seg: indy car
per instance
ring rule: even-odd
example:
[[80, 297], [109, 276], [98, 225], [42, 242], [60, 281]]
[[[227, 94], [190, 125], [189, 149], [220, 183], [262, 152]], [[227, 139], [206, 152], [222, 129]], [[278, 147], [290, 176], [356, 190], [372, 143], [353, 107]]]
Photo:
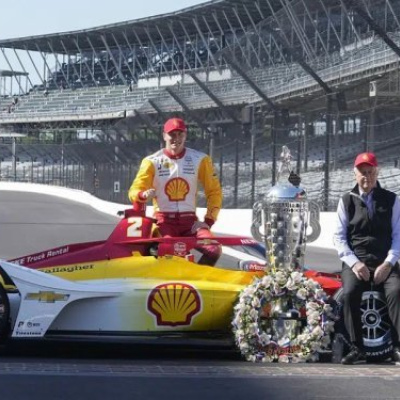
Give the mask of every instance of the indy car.
[[[70, 244], [6, 261], [0, 261], [0, 340], [3, 346], [14, 340], [49, 339], [110, 341], [148, 339], [188, 341], [192, 339], [217, 340], [233, 345], [232, 328], [233, 309], [239, 295], [255, 278], [265, 275], [266, 260], [265, 247], [251, 237], [217, 237], [213, 239], [199, 240], [195, 238], [161, 238], [154, 231], [154, 221], [140, 210], [133, 208], [124, 211], [122, 218], [109, 237], [104, 241]], [[390, 344], [386, 326], [379, 332], [379, 321], [373, 302], [367, 296], [364, 320], [367, 326], [366, 335], [367, 345], [372, 349], [385, 350]], [[306, 270], [306, 276], [318, 282], [328, 295], [340, 302], [341, 284], [337, 275]], [[215, 266], [201, 265], [197, 263], [200, 256], [199, 247], [211, 244], [222, 246], [222, 255]], [[379, 294], [372, 293], [375, 302], [380, 299]]]

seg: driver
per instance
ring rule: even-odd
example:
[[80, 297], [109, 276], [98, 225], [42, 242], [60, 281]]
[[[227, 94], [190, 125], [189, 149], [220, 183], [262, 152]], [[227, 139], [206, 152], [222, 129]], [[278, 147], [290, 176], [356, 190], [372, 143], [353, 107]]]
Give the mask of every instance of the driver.
[[383, 289], [386, 297], [389, 316], [393, 327], [392, 336], [394, 347], [392, 358], [394, 362], [400, 362], [399, 336], [400, 332], [400, 271], [398, 261], [400, 254], [400, 203], [395, 193], [389, 191], [382, 188], [377, 180], [378, 174], [378, 165], [376, 157], [373, 153], [361, 153], [355, 158], [354, 171], [356, 186], [349, 192], [344, 194], [338, 204], [337, 217], [337, 226], [334, 236], [334, 243], [342, 263], [343, 305], [344, 323], [352, 345], [350, 351], [342, 360], [342, 364], [353, 364], [366, 359], [363, 347], [363, 337], [360, 307], [363, 291], [371, 290], [372, 284]]
[[[222, 190], [217, 176], [214, 170], [211, 158], [204, 153], [185, 147], [185, 143], [187, 136], [187, 128], [183, 120], [179, 118], [171, 118], [165, 122], [163, 130], [163, 137], [166, 147], [143, 159], [138, 172], [130, 188], [128, 195], [131, 202], [145, 202], [149, 200], [153, 200], [156, 222], [161, 235], [165, 237], [192, 236], [202, 239], [208, 239], [213, 237], [210, 229], [217, 219], [222, 205]], [[198, 264], [215, 265], [221, 253], [220, 245], [207, 245], [197, 249], [203, 253]], [[198, 181], [203, 186], [207, 204], [207, 210], [204, 221], [199, 221], [196, 215], [196, 205], [198, 186]]]

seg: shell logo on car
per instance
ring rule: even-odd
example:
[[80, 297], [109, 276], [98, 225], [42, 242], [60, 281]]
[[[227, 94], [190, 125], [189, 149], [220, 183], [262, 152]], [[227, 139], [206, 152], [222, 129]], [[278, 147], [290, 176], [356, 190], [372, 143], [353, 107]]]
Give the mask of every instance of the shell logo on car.
[[201, 298], [197, 290], [193, 287], [185, 283], [166, 283], [156, 286], [150, 293], [147, 303], [147, 308], [156, 318], [156, 324], [159, 326], [187, 326], [191, 325], [193, 317], [201, 311]]
[[166, 186], [165, 187], [165, 192], [167, 195], [170, 201], [181, 201], [185, 200], [186, 197], [189, 192], [189, 185], [187, 181], [181, 178], [174, 178], [167, 182]]

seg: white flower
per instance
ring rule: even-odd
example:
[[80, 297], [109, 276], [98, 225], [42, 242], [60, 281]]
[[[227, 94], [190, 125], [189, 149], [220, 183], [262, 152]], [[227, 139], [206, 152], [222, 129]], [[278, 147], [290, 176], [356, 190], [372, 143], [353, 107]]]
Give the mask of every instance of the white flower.
[[256, 297], [254, 297], [251, 302], [251, 306], [254, 308], [259, 308], [261, 306], [260, 299]]
[[257, 361], [256, 356], [254, 355], [248, 355], [246, 359], [247, 359], [247, 361], [253, 362], [253, 363]]
[[332, 313], [333, 311], [333, 309], [331, 305], [329, 304], [324, 304], [323, 307], [324, 312], [330, 314], [328, 313]]
[[283, 288], [276, 282], [274, 282], [273, 287], [274, 291], [276, 295], [280, 295], [283, 291]]
[[258, 311], [256, 309], [252, 308], [250, 311], [249, 315], [252, 320], [257, 320], [258, 318]]
[[307, 289], [303, 288], [301, 288], [297, 291], [296, 295], [299, 299], [304, 300], [305, 300], [308, 293]]
[[317, 325], [313, 330], [311, 333], [312, 335], [317, 337], [321, 337], [324, 333], [321, 327], [322, 326]]
[[306, 305], [306, 309], [309, 310], [318, 310], [320, 308], [319, 304], [315, 302], [309, 301]]
[[326, 295], [323, 289], [319, 288], [317, 290], [316, 288], [315, 294], [315, 298], [318, 299], [323, 299]]
[[254, 294], [256, 290], [253, 286], [250, 285], [246, 287], [243, 292], [243, 297], [241, 298], [245, 297], [249, 297], [250, 296], [251, 298]]
[[285, 286], [286, 286], [286, 288], [290, 291], [294, 291], [297, 287], [297, 285], [291, 277], [289, 277], [289, 278]]
[[271, 300], [272, 296], [272, 295], [271, 291], [266, 289], [265, 291], [264, 289], [263, 296], [264, 300], [267, 302], [269, 302]]
[[260, 344], [263, 346], [265, 346], [269, 345], [271, 340], [271, 336], [267, 334], [264, 331], [259, 337]]
[[305, 282], [305, 287], [309, 290], [317, 290], [315, 289], [319, 288], [319, 284], [316, 282], [310, 279], [307, 279]]
[[271, 276], [272, 275], [267, 275], [262, 278], [261, 282], [264, 287], [270, 287], [273, 280]]
[[[288, 272], [279, 269], [276, 273], [257, 279], [241, 292], [238, 303], [234, 308], [234, 316], [232, 324], [236, 342], [242, 354], [248, 361], [257, 362], [270, 362], [274, 361], [285, 362], [301, 362], [318, 360], [318, 351], [328, 345], [330, 341], [329, 333], [334, 329], [333, 313], [332, 307], [324, 302], [325, 293], [317, 282], [305, 278], [303, 274], [297, 271]], [[267, 307], [279, 298], [286, 305], [290, 299], [294, 308], [298, 310], [305, 308], [307, 317], [307, 325], [303, 331], [295, 334], [290, 338], [292, 347], [296, 351], [289, 355], [281, 354], [289, 338], [273, 342], [270, 337], [276, 334], [272, 326], [260, 318], [263, 308]], [[266, 351], [260, 352], [260, 348]]]
[[302, 280], [304, 276], [303, 274], [297, 271], [293, 271], [295, 272], [292, 272], [290, 276], [293, 281], [297, 284], [299, 284]]
[[334, 325], [335, 325], [334, 321], [326, 321], [324, 325], [324, 327], [327, 333], [328, 332], [334, 332], [335, 330]]
[[286, 284], [287, 280], [287, 278], [284, 272], [280, 271], [277, 271], [275, 275], [275, 281], [278, 285], [283, 286]]
[[320, 318], [320, 313], [317, 311], [311, 311], [313, 312], [307, 313], [307, 321], [311, 324], [317, 324], [319, 322]]
[[280, 355], [278, 359], [280, 363], [281, 362], [289, 363], [289, 358], [287, 354], [283, 354], [281, 355]]
[[239, 344], [240, 351], [245, 352], [247, 352], [249, 349], [249, 344], [247, 342], [243, 341]]
[[321, 346], [324, 348], [326, 348], [330, 343], [331, 342], [330, 337], [329, 335], [325, 335], [321, 338], [320, 343], [321, 341]]
[[304, 356], [305, 355], [300, 354], [296, 353], [298, 354], [293, 354], [291, 362], [294, 363], [304, 363], [306, 360]]

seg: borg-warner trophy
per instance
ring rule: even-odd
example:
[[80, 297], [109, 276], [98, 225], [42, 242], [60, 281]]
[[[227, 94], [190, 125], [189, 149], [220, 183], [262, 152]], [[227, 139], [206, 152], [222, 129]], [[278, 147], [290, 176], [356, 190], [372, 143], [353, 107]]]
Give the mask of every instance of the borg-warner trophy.
[[[302, 271], [304, 267], [304, 259], [306, 242], [316, 240], [320, 234], [319, 213], [319, 208], [316, 203], [308, 200], [306, 192], [300, 185], [301, 180], [299, 176], [294, 173], [291, 167], [291, 158], [290, 150], [284, 145], [281, 154], [281, 162], [278, 169], [277, 184], [270, 189], [262, 200], [255, 203], [253, 209], [253, 220], [251, 230], [253, 237], [257, 240], [265, 243], [267, 264], [267, 271]], [[282, 348], [290, 348], [290, 340], [301, 331], [301, 324], [300, 312], [282, 298], [278, 298], [272, 301], [270, 312], [270, 329], [276, 343]], [[288, 173], [288, 180], [284, 182], [279, 181], [286, 169]]]
[[[283, 146], [281, 157], [281, 163], [278, 170], [277, 178], [277, 184], [270, 189], [262, 200], [255, 203], [253, 207], [253, 220], [251, 230], [253, 237], [257, 240], [266, 244], [266, 256], [269, 268], [279, 269], [302, 270], [304, 266], [304, 257], [306, 242], [311, 242], [317, 239], [320, 233], [319, 214], [319, 208], [316, 203], [308, 200], [306, 192], [300, 185], [300, 177], [294, 173], [291, 167], [291, 154], [287, 146]], [[289, 172], [288, 182], [282, 184], [279, 180], [285, 168]]]

